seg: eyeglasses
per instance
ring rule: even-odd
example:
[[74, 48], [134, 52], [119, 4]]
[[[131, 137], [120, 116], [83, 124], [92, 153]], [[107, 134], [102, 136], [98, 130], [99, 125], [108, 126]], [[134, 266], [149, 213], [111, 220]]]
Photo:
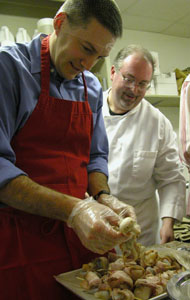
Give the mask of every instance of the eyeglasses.
[[145, 81], [138, 83], [137, 84], [136, 80], [123, 75], [121, 72], [119, 72], [122, 77], [123, 80], [126, 86], [127, 87], [131, 88], [131, 87], [135, 88], [133, 87], [137, 86], [139, 91], [144, 91], [149, 89], [151, 85], [151, 83], [149, 82], [143, 82]]

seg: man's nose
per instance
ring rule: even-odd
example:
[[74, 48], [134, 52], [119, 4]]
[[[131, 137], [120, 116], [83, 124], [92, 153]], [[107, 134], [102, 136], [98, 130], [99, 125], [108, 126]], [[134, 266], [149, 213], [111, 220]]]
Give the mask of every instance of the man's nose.
[[96, 58], [92, 57], [86, 57], [88, 58], [84, 58], [81, 60], [81, 64], [84, 69], [89, 70], [94, 66], [97, 61]]
[[130, 88], [134, 93], [138, 92], [139, 86], [136, 82], [133, 82], [130, 87]]

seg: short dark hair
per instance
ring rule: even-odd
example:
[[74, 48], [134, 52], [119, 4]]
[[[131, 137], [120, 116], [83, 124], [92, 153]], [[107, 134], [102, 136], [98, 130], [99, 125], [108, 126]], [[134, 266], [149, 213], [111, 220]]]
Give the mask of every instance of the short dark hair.
[[150, 51], [140, 45], [131, 44], [126, 47], [121, 49], [116, 56], [113, 63], [115, 67], [116, 71], [119, 71], [123, 63], [123, 62], [128, 56], [133, 54], [136, 53], [142, 54], [142, 55], [147, 61], [151, 63], [153, 72], [154, 75], [155, 65], [155, 61]]
[[96, 18], [99, 22], [101, 24], [112, 33], [114, 37], [118, 38], [122, 36], [122, 20], [119, 9], [116, 3], [112, 0], [66, 0], [59, 10], [57, 14], [61, 12], [66, 12], [69, 21], [71, 25], [83, 25], [81, 24], [87, 25], [91, 18]]

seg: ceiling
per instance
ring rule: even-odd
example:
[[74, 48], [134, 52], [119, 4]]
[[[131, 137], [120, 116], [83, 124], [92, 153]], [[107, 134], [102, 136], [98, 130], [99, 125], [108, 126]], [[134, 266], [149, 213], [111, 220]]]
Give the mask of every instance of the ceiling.
[[[190, 38], [190, 0], [115, 0], [120, 8], [122, 16], [124, 28], [130, 30], [144, 31], [186, 38]], [[0, 14], [3, 14], [29, 17], [36, 18], [53, 17], [61, 5], [62, 0], [0, 0]]]
[[151, 32], [174, 36], [186, 38], [190, 38], [190, 0], [115, 0], [120, 8], [124, 25], [124, 28], [132, 30]]

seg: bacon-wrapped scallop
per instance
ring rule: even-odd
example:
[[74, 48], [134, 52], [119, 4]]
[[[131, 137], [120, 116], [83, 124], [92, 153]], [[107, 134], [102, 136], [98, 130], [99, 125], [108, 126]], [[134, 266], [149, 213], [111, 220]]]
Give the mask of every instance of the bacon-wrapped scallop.
[[98, 257], [93, 260], [94, 261], [87, 263], [89, 264], [83, 264], [82, 267], [81, 275], [83, 274], [85, 276], [88, 271], [96, 272], [101, 276], [102, 276], [107, 273], [109, 265], [109, 261], [107, 257], [101, 256], [103, 257]]
[[112, 292], [111, 291], [111, 296], [112, 300], [134, 300], [135, 298], [134, 299], [134, 294], [129, 290], [128, 289], [124, 289], [114, 288]]
[[110, 291], [108, 290], [101, 290], [94, 293], [95, 298], [96, 298], [104, 300], [110, 300], [111, 295], [110, 297]]
[[134, 288], [133, 287], [133, 281], [129, 275], [122, 270], [118, 270], [114, 271], [109, 275], [107, 280], [110, 287], [113, 288], [130, 289]]
[[124, 261], [122, 257], [119, 258], [115, 261], [110, 263], [109, 266], [109, 270], [120, 270], [124, 269], [125, 265]]
[[80, 286], [86, 290], [88, 290], [92, 289], [97, 288], [99, 287], [101, 283], [101, 279], [96, 273], [91, 271], [87, 271], [87, 272], [84, 278], [81, 282]]
[[168, 256], [164, 257], [159, 257], [156, 263], [156, 267], [158, 268], [160, 272], [163, 272], [169, 270], [177, 270], [181, 268], [181, 267], [178, 262], [174, 259]]
[[124, 272], [125, 272], [134, 280], [132, 281], [136, 281], [138, 279], [143, 277], [145, 272], [145, 270], [142, 266], [135, 264], [137, 265], [133, 264], [135, 265], [130, 264], [132, 265], [126, 265], [124, 269], [123, 268]]
[[165, 289], [166, 288], [162, 286], [160, 280], [157, 276], [152, 277], [142, 278], [136, 280], [135, 284], [134, 293], [135, 297], [139, 298], [143, 300], [147, 300], [152, 297], [155, 296], [159, 295], [163, 293]]
[[147, 267], [151, 267], [155, 266], [158, 258], [158, 254], [157, 250], [152, 249], [148, 249], [150, 250], [143, 251], [140, 256], [140, 265], [145, 268]]

